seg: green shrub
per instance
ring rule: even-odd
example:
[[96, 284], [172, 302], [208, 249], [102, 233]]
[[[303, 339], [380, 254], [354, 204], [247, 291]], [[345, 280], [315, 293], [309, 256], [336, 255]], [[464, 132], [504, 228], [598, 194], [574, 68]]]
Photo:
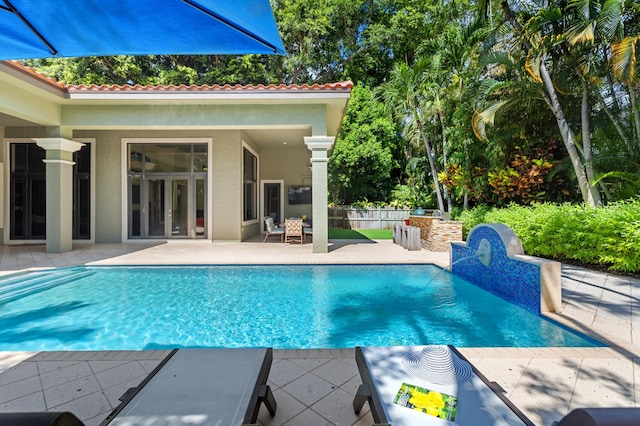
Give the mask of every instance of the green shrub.
[[455, 213], [452, 217], [452, 219], [462, 222], [463, 228], [463, 237], [466, 241], [468, 234], [472, 228], [481, 223], [486, 223], [485, 216], [490, 209], [488, 206], [483, 205], [467, 210], [463, 210], [458, 213]]
[[463, 232], [466, 238], [469, 230], [479, 223], [501, 223], [511, 228], [520, 239], [526, 254], [561, 260], [575, 260], [583, 263], [607, 266], [610, 270], [640, 273], [640, 198], [635, 198], [630, 200], [612, 203], [604, 207], [594, 208], [569, 204], [556, 205], [547, 203], [528, 206], [511, 205], [501, 209], [490, 209], [486, 207], [480, 207], [461, 213], [456, 219], [463, 222]]

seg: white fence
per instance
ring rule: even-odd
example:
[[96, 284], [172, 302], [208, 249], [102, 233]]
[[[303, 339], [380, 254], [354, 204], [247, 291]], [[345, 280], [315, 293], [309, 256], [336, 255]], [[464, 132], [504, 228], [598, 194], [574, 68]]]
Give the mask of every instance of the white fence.
[[405, 224], [404, 220], [409, 218], [412, 209], [397, 209], [389, 207], [380, 207], [362, 208], [347, 206], [328, 207], [328, 212], [329, 228], [348, 229], [392, 229], [393, 224]]

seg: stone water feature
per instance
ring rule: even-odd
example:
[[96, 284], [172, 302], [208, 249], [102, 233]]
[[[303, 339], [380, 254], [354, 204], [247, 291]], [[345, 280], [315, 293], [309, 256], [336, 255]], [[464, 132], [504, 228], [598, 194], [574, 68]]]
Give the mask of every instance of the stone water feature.
[[451, 242], [450, 269], [453, 274], [536, 314], [547, 312], [558, 312], [561, 308], [561, 263], [525, 255], [520, 241], [513, 231], [505, 225], [492, 223], [478, 225], [471, 230], [466, 242]]

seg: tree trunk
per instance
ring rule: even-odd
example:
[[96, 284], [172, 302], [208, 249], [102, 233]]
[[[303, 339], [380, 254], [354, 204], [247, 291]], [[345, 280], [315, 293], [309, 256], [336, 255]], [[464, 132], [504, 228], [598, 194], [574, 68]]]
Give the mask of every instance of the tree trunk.
[[584, 203], [591, 206], [595, 206], [590, 190], [588, 180], [579, 154], [577, 150], [567, 121], [565, 117], [552, 81], [544, 62], [540, 63], [540, 74], [543, 80], [549, 98], [550, 106], [556, 118], [557, 124], [566, 149], [568, 153], [575, 173], [577, 178], [582, 197]]
[[595, 173], [593, 165], [592, 150], [590, 129], [589, 102], [589, 89], [587, 81], [583, 77], [582, 82], [582, 87], [583, 91], [582, 95], [581, 116], [582, 140], [584, 162], [588, 181], [592, 205], [598, 206], [602, 204], [600, 193], [597, 186], [592, 184], [595, 178]]
[[[447, 166], [447, 148], [446, 129], [443, 112], [439, 110], [438, 115], [440, 120], [442, 135], [443, 158], [444, 164], [444, 169], [446, 174]], [[451, 194], [447, 191], [446, 186], [443, 186], [443, 192], [447, 202], [447, 212], [451, 212], [452, 208], [452, 201]]]
[[628, 83], [628, 87], [631, 104], [631, 107], [633, 115], [633, 119], [635, 132], [635, 151], [631, 153], [634, 154], [640, 150], [640, 111], [638, 110], [637, 101], [634, 88], [632, 83]]
[[[468, 141], [466, 138], [463, 142], [465, 159], [465, 171], [468, 171], [469, 167], [470, 160], [469, 157], [468, 145]], [[464, 192], [463, 207], [464, 211], [468, 209], [469, 195], [469, 190], [465, 184]]]
[[416, 119], [416, 123], [418, 127], [420, 134], [426, 149], [432, 174], [436, 192], [439, 210], [443, 213], [445, 212], [443, 199], [435, 165], [434, 159], [432, 155], [432, 150], [425, 133], [420, 119]]

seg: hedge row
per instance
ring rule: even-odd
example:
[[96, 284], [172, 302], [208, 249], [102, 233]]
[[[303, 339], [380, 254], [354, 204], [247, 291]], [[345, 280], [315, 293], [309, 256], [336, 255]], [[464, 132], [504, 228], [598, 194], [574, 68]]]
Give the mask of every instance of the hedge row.
[[455, 218], [463, 222], [463, 231], [465, 239], [469, 231], [479, 223], [501, 223], [511, 228], [520, 239], [526, 254], [560, 260], [575, 260], [583, 263], [607, 266], [610, 270], [636, 273], [640, 272], [640, 198], [635, 198], [628, 201], [613, 203], [603, 207], [593, 208], [577, 205], [538, 204], [530, 206], [512, 205], [506, 208], [494, 209], [483, 206], [462, 212]]

